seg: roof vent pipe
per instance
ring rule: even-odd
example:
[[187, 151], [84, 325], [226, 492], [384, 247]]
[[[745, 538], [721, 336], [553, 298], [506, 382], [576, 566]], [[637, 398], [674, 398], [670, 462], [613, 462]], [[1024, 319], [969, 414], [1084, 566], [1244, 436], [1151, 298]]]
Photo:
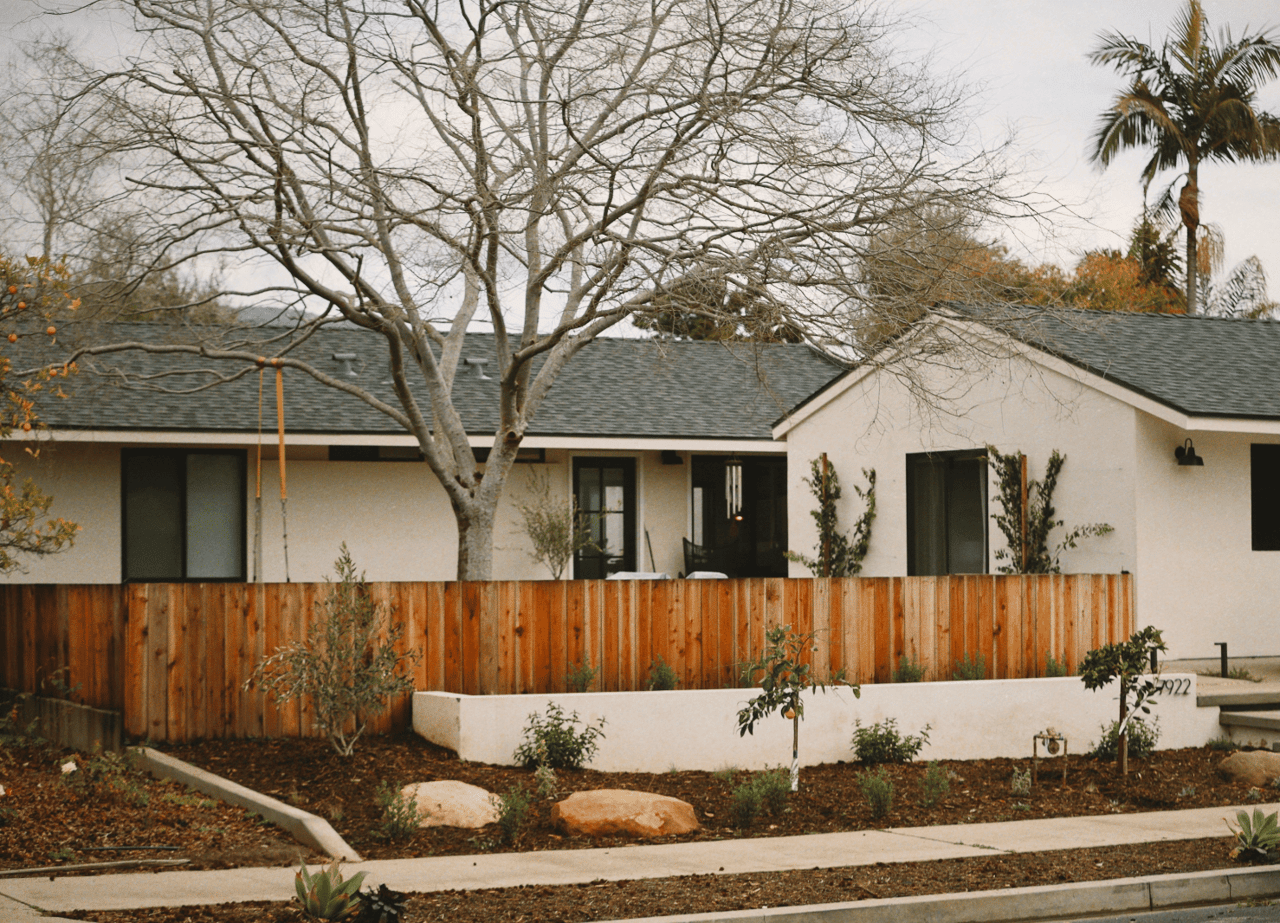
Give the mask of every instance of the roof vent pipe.
[[349, 378], [357, 378], [358, 374], [351, 363], [358, 358], [357, 354], [352, 352], [344, 352], [342, 353], [334, 353], [332, 357], [342, 364], [342, 375]]
[[491, 377], [485, 374], [484, 367], [489, 364], [489, 359], [469, 358], [464, 358], [464, 363], [469, 366], [473, 367], [477, 373], [476, 377], [482, 380], [492, 380]]

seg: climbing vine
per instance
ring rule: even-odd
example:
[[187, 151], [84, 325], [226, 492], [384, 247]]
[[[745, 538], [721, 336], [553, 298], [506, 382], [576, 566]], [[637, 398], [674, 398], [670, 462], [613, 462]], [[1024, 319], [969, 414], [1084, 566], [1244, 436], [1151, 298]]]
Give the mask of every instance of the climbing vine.
[[1053, 529], [1064, 526], [1063, 519], [1057, 519], [1052, 497], [1066, 457], [1055, 449], [1051, 453], [1043, 480], [1028, 479], [1026, 486], [1025, 535], [1023, 530], [1022, 453], [1002, 454], [992, 446], [987, 446], [988, 457], [997, 477], [998, 489], [996, 500], [1001, 510], [994, 518], [1007, 543], [1007, 547], [996, 551], [995, 560], [1007, 562], [998, 567], [999, 572], [1008, 574], [1031, 573], [1060, 573], [1060, 556], [1066, 550], [1075, 548], [1083, 538], [1105, 535], [1115, 530], [1108, 523], [1095, 523], [1077, 526], [1068, 531], [1051, 553], [1049, 546], [1049, 534]]
[[851, 538], [839, 530], [837, 502], [843, 494], [835, 469], [824, 456], [811, 460], [811, 477], [804, 480], [817, 502], [817, 508], [810, 512], [818, 527], [818, 540], [813, 558], [794, 552], [787, 552], [786, 557], [807, 567], [817, 577], [844, 577], [857, 575], [868, 552], [872, 525], [876, 515], [875, 493], [876, 469], [862, 469], [869, 486], [864, 489], [855, 484], [853, 490], [865, 502], [865, 510], [854, 524]]

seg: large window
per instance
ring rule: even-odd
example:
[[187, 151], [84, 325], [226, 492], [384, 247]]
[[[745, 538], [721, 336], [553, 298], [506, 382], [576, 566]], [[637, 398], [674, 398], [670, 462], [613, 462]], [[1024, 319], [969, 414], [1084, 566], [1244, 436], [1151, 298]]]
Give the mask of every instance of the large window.
[[1280, 444], [1253, 444], [1251, 448], [1251, 499], [1252, 549], [1256, 551], [1280, 551]]
[[123, 573], [125, 581], [208, 581], [245, 579], [246, 525], [245, 457], [243, 452], [202, 452], [179, 450], [126, 450], [122, 455], [123, 505]]
[[786, 459], [781, 457], [692, 456], [692, 549], [686, 548], [686, 571], [707, 570], [724, 573], [731, 577], [774, 577], [787, 575], [787, 532]]
[[593, 547], [581, 550], [575, 555], [574, 576], [578, 579], [601, 579], [615, 572], [636, 570], [635, 542], [635, 460], [630, 458], [577, 458], [574, 462], [574, 495], [579, 515], [585, 517], [590, 525]]
[[987, 572], [987, 466], [984, 452], [914, 453], [907, 456], [908, 575], [930, 575]]

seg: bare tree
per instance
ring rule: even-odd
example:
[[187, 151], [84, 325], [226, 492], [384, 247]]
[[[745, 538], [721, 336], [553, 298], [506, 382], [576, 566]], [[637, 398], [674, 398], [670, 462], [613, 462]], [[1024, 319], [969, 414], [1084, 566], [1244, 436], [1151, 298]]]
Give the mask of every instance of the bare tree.
[[[701, 308], [712, 313], [741, 292], [764, 314], [818, 342], [841, 338], [874, 311], [858, 268], [872, 241], [912, 212], [945, 206], [984, 216], [1001, 207], [997, 157], [967, 144], [955, 120], [960, 99], [894, 59], [887, 38], [894, 26], [859, 0], [577, 0], [130, 0], [146, 49], [123, 69], [93, 76], [94, 92], [108, 97], [133, 156], [148, 158], [127, 177], [179, 241], [198, 242], [201, 252], [256, 254], [276, 266], [273, 285], [259, 288], [309, 312], [295, 330], [268, 343], [98, 344], [80, 355], [130, 348], [193, 353], [255, 367], [260, 355], [355, 395], [412, 432], [457, 514], [459, 579], [489, 578], [495, 510], [521, 440], [560, 371], [592, 339], [664, 303], [663, 295], [707, 277], [729, 292]], [[396, 400], [390, 402], [305, 362], [293, 349], [310, 331], [335, 322], [351, 322], [385, 339]], [[482, 477], [451, 393], [467, 330], [478, 325], [494, 332], [500, 394], [499, 423]]]

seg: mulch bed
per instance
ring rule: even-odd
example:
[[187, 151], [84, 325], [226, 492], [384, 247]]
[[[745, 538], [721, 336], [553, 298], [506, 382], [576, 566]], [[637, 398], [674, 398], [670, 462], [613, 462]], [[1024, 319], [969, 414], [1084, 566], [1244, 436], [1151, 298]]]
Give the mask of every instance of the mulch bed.
[[[1128, 780], [1118, 779], [1114, 764], [1079, 756], [1067, 756], [1067, 785], [1061, 785], [1061, 759], [1042, 762], [1039, 782], [1028, 796], [1011, 793], [1012, 772], [1030, 767], [1030, 760], [997, 759], [940, 763], [951, 775], [950, 792], [931, 808], [920, 804], [920, 781], [927, 767], [921, 763], [885, 766], [894, 787], [894, 805], [887, 817], [875, 820], [857, 782], [865, 768], [853, 762], [802, 768], [801, 791], [790, 797], [787, 811], [740, 831], [731, 826], [730, 803], [734, 788], [752, 777], [748, 772], [605, 773], [586, 770], [556, 772], [560, 798], [575, 791], [605, 788], [634, 789], [679, 797], [693, 805], [702, 829], [675, 839], [693, 841], [748, 836], [776, 836], [893, 827], [954, 824], [1245, 804], [1251, 797], [1271, 801], [1273, 792], [1250, 794], [1247, 787], [1217, 779], [1213, 769], [1226, 754], [1205, 748], [1158, 751], [1146, 760], [1132, 760]], [[425, 828], [406, 841], [390, 842], [380, 835], [381, 810], [374, 795], [377, 787], [455, 778], [500, 794], [516, 787], [536, 791], [532, 771], [460, 761], [453, 753], [411, 735], [362, 739], [351, 759], [340, 758], [321, 740], [217, 740], [164, 748], [184, 760], [329, 819], [340, 835], [366, 858], [391, 858], [498, 851], [585, 848], [620, 845], [631, 840], [565, 836], [549, 823], [552, 801], [535, 797], [528, 828], [514, 845], [500, 845], [497, 829]]]
[[[139, 860], [188, 859], [184, 868], [216, 868], [288, 865], [306, 850], [287, 834], [250, 816], [245, 810], [207, 799], [175, 783], [158, 781], [109, 756], [90, 757], [84, 754], [42, 746], [21, 746], [0, 742], [0, 853], [0, 870]], [[74, 762], [76, 771], [64, 773], [61, 766]]]
[[[583, 923], [657, 915], [735, 910], [1033, 886], [1232, 867], [1228, 854], [1231, 838], [1223, 838], [989, 857], [816, 870], [736, 875], [711, 875], [553, 887], [525, 887], [472, 891], [453, 891], [411, 896], [403, 918], [406, 923]], [[241, 904], [169, 909], [63, 914], [77, 919], [107, 923], [287, 923], [308, 920], [296, 904], [255, 902]]]

